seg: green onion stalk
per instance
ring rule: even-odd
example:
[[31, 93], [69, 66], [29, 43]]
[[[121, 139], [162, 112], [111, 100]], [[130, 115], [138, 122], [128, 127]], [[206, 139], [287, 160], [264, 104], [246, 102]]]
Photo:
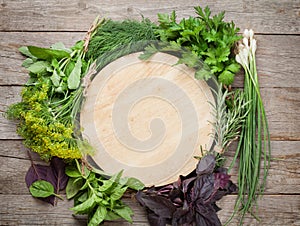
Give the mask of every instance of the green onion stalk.
[[[267, 119], [260, 92], [255, 56], [256, 48], [256, 42], [253, 30], [248, 30], [246, 29], [243, 34], [243, 41], [239, 44], [238, 53], [236, 56], [236, 60], [243, 68], [245, 72], [244, 85], [245, 101], [250, 103], [248, 106], [249, 110], [242, 129], [237, 149], [230, 168], [234, 165], [239, 155], [238, 186], [239, 187], [238, 196], [235, 205], [235, 210], [233, 215], [238, 212], [240, 213], [240, 225], [242, 225], [246, 213], [251, 213], [258, 221], [258, 218], [253, 210], [257, 205], [258, 196], [264, 193], [266, 185], [266, 181], [270, 164], [270, 154], [271, 150], [270, 145], [270, 137]], [[261, 167], [263, 167], [263, 172], [261, 172]]]

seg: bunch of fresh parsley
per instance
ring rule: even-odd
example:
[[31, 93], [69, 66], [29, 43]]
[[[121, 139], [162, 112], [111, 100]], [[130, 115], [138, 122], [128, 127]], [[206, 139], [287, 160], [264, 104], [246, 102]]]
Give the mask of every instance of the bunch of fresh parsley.
[[171, 15], [165, 14], [158, 14], [159, 27], [154, 31], [161, 41], [173, 42], [193, 52], [209, 66], [212, 73], [217, 76], [219, 82], [226, 85], [229, 85], [233, 83], [235, 74], [239, 71], [240, 67], [234, 58], [233, 49], [236, 42], [242, 38], [237, 33], [239, 30], [233, 22], [228, 23], [223, 21], [225, 12], [221, 12], [221, 13], [210, 18], [211, 12], [207, 6], [203, 11], [199, 6], [195, 8], [197, 17], [191, 17], [182, 19], [178, 24], [176, 21], [176, 14], [174, 10]]

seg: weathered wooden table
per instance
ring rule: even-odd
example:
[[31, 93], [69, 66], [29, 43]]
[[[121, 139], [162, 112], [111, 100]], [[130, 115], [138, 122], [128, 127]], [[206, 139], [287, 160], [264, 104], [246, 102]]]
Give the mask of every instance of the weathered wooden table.
[[[86, 31], [97, 15], [117, 19], [147, 17], [155, 21], [157, 12], [169, 12], [176, 10], [179, 18], [186, 17], [194, 13], [193, 6], [198, 5], [204, 6], [208, 5], [215, 14], [225, 9], [227, 21], [233, 20], [240, 29], [253, 28], [257, 35], [258, 44], [257, 57], [257, 62], [263, 100], [265, 105], [269, 121], [272, 143], [272, 161], [266, 194], [259, 202], [259, 223], [248, 215], [245, 225], [300, 225], [300, 104], [300, 84], [299, 80], [300, 70], [300, 0], [281, 0], [235, 1], [221, 0], [197, 1], [186, 0], [182, 1], [158, 0], [148, 1], [136, 0], [106, 1], [68, 0], [62, 1], [50, 0], [46, 1], [36, 0], [1, 0], [0, 7], [0, 111], [5, 112], [7, 106], [20, 100], [21, 86], [27, 81], [27, 72], [20, 66], [24, 57], [18, 53], [18, 47], [25, 45], [34, 45], [48, 47], [55, 42], [62, 41], [68, 46], [83, 38]], [[53, 207], [31, 197], [26, 187], [24, 180], [25, 173], [30, 165], [29, 159], [20, 137], [15, 132], [17, 126], [0, 115], [0, 225], [85, 225], [85, 218], [75, 218], [69, 209], [73, 202], [59, 201], [57, 206]], [[230, 216], [236, 196], [231, 195], [223, 199], [219, 204], [224, 209], [218, 213], [223, 223]], [[145, 213], [141, 207], [128, 198], [124, 200], [131, 205], [135, 213], [133, 225], [148, 225]], [[242, 86], [242, 76], [236, 80], [235, 86]], [[128, 223], [114, 222], [106, 225], [129, 225]], [[236, 226], [236, 220], [231, 224]]]

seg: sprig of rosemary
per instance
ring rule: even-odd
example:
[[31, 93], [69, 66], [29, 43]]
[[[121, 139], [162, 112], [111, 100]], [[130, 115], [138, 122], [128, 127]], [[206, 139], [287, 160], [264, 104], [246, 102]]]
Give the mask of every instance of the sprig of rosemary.
[[[243, 91], [237, 89], [229, 92], [227, 88], [223, 93], [223, 85], [215, 80], [214, 81], [218, 89], [211, 89], [215, 96], [216, 103], [214, 104], [210, 102], [210, 104], [212, 107], [212, 113], [214, 121], [210, 123], [213, 125], [214, 131], [211, 135], [214, 139], [215, 145], [214, 149], [217, 153], [222, 154], [227, 150], [230, 144], [240, 136], [240, 131], [247, 115], [249, 111], [247, 109], [250, 102], [245, 100], [245, 96]], [[230, 102], [229, 104], [225, 102]]]

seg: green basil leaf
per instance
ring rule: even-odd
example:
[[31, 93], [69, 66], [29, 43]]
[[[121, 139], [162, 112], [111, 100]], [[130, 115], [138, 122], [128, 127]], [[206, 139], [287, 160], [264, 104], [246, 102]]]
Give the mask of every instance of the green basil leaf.
[[118, 173], [114, 175], [108, 180], [103, 180], [103, 185], [99, 187], [99, 191], [103, 191], [102, 192], [106, 191], [110, 189], [112, 189], [117, 185], [118, 185], [122, 175], [123, 171], [123, 170]]
[[131, 223], [132, 223], [132, 220], [131, 215], [133, 215], [133, 212], [130, 207], [126, 206], [125, 206], [121, 208], [117, 208], [113, 210], [114, 212], [124, 219]]
[[82, 40], [79, 41], [78, 40], [72, 48], [74, 50], [81, 50], [82, 49], [84, 45], [84, 41]]
[[86, 201], [88, 198], [88, 192], [87, 191], [83, 193], [79, 196], [78, 195], [77, 201], [78, 199], [78, 202], [82, 203]]
[[93, 195], [92, 196], [82, 203], [78, 205], [77, 205], [70, 209], [72, 210], [76, 213], [74, 214], [85, 214], [91, 211], [91, 209], [93, 209], [96, 204], [96, 197], [97, 196]]
[[64, 70], [64, 74], [68, 76], [70, 75], [75, 66], [75, 61], [74, 63], [71, 59], [66, 65]]
[[107, 213], [104, 220], [111, 221], [116, 220], [120, 218], [121, 217], [112, 211], [107, 211]]
[[113, 191], [113, 192], [110, 197], [111, 200], [115, 201], [121, 199], [123, 195], [126, 191], [127, 189], [127, 187], [123, 187], [123, 189], [121, 186], [117, 186]]
[[96, 210], [94, 214], [88, 223], [88, 226], [97, 226], [102, 222], [103, 222], [107, 214], [107, 209], [103, 206], [99, 205]]
[[50, 78], [54, 86], [57, 87], [60, 85], [60, 77], [57, 72], [55, 68], [52, 75]]
[[53, 58], [55, 59], [52, 59], [51, 64], [55, 69], [59, 69], [59, 64], [57, 60], [58, 59]]
[[65, 172], [67, 176], [72, 177], [81, 177], [81, 172], [79, 172], [77, 168], [73, 166], [68, 166], [65, 168]]
[[24, 55], [30, 58], [35, 59], [36, 59], [36, 57], [32, 55], [28, 49], [28, 47], [24, 46], [23, 46], [19, 48], [19, 51]]
[[113, 187], [114, 181], [110, 179], [108, 180], [103, 180], [103, 185], [98, 188], [100, 190], [98, 191], [104, 192], [108, 190]]
[[36, 58], [50, 61], [54, 58], [58, 59], [59, 60], [63, 58], [69, 58], [71, 54], [63, 50], [57, 50], [49, 48], [44, 48], [33, 46], [28, 46], [28, 49], [31, 54], [36, 57]]
[[78, 178], [70, 177], [72, 178], [69, 178], [66, 188], [66, 193], [67, 199], [71, 199], [72, 198], [79, 192], [81, 187], [82, 187], [83, 183], [83, 181], [80, 177], [78, 181]]
[[123, 170], [120, 171], [120, 172], [112, 176], [110, 179], [111, 180], [116, 183], [119, 183], [119, 179], [120, 180], [123, 173]]
[[30, 58], [28, 58], [24, 60], [22, 64], [23, 67], [27, 68], [33, 64], [35, 62]]
[[127, 184], [129, 178], [127, 177], [122, 177], [121, 179], [120, 177], [119, 184], [123, 186]]
[[32, 196], [37, 197], [43, 198], [48, 197], [52, 195], [54, 195], [54, 188], [52, 184], [47, 181], [43, 180], [38, 180], [31, 184], [30, 188], [29, 189]]
[[63, 50], [69, 53], [73, 52], [69, 49], [67, 48], [66, 48], [64, 44], [61, 42], [57, 42], [59, 43], [56, 43], [51, 46], [51, 49], [58, 50]]
[[110, 178], [111, 175], [99, 169], [93, 168], [92, 167], [92, 171], [99, 175], [107, 177], [108, 175]]
[[51, 66], [48, 62], [44, 61], [38, 61], [34, 63], [29, 66], [28, 69], [29, 71], [35, 74], [37, 74], [47, 71], [47, 68], [51, 67]]
[[82, 63], [80, 58], [78, 58], [75, 64], [75, 66], [69, 76], [67, 81], [68, 85], [68, 88], [71, 89], [77, 89], [79, 87], [81, 78], [81, 71]]
[[126, 183], [126, 185], [130, 188], [136, 190], [140, 190], [144, 189], [145, 185], [139, 180], [135, 178], [129, 177]]

